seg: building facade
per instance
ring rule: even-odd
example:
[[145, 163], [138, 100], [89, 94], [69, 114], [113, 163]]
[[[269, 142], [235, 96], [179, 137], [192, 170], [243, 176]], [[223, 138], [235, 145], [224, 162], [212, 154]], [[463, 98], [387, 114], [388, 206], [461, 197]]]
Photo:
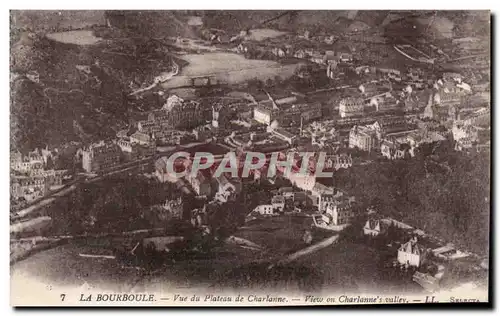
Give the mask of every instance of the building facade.
[[49, 192], [49, 183], [48, 178], [41, 176], [16, 176], [11, 178], [11, 196], [15, 199], [22, 198], [27, 201], [32, 201], [42, 197]]
[[401, 246], [398, 250], [398, 254], [397, 259], [400, 264], [405, 265], [416, 267], [420, 267], [425, 260], [425, 250], [418, 244], [416, 236], [409, 241], [401, 245]]
[[273, 205], [269, 204], [264, 204], [266, 205], [260, 205], [255, 208], [253, 212], [260, 214], [260, 215], [269, 216], [274, 214], [274, 209]]
[[350, 98], [345, 98], [340, 101], [339, 106], [339, 114], [341, 118], [351, 117], [355, 116], [359, 116], [363, 115], [364, 109], [364, 103], [363, 99], [359, 98], [354, 98], [348, 97]]
[[92, 144], [87, 148], [82, 151], [82, 168], [87, 172], [94, 172], [113, 167], [120, 163], [121, 155], [121, 149], [116, 143], [112, 142], [106, 142], [102, 141], [102, 142]]
[[369, 220], [368, 219], [363, 227], [363, 234], [366, 236], [377, 237], [377, 236], [385, 234], [387, 231], [387, 226], [383, 221], [376, 219], [377, 220], [370, 219]]
[[370, 152], [376, 145], [377, 139], [376, 131], [372, 129], [365, 126], [355, 126], [350, 130], [349, 137], [349, 148], [358, 148], [361, 150]]
[[272, 204], [273, 208], [279, 212], [284, 212], [285, 204], [285, 197], [281, 195], [277, 195], [273, 197], [271, 201], [271, 206]]
[[254, 119], [258, 122], [263, 124], [270, 125], [272, 121], [275, 117], [276, 115], [276, 111], [271, 108], [267, 107], [268, 106], [259, 105], [254, 108]]
[[390, 140], [383, 140], [380, 146], [381, 154], [385, 157], [392, 160], [397, 159], [403, 159], [414, 155], [414, 152], [409, 144], [401, 144], [396, 141]]
[[319, 193], [318, 200], [318, 211], [321, 213], [325, 213], [328, 208], [333, 209], [334, 205], [338, 204], [342, 201], [341, 200], [344, 195], [342, 191], [333, 189], [334, 190], [328, 190], [332, 192], [325, 192], [326, 190], [323, 190], [323, 191]]
[[159, 132], [166, 129], [187, 129], [192, 128], [204, 123], [207, 119], [200, 103], [193, 101], [185, 101], [180, 98], [171, 96], [167, 101], [167, 102], [162, 109], [149, 112], [146, 120], [140, 120], [138, 123], [138, 130], [143, 133], [147, 134]]
[[354, 213], [352, 205], [349, 200], [344, 200], [337, 204], [334, 204], [333, 207], [327, 207], [326, 214], [330, 215], [332, 219], [331, 223], [334, 225], [346, 225], [350, 224], [353, 217], [354, 217]]
[[198, 172], [194, 175], [190, 171], [186, 177], [186, 178], [191, 185], [196, 194], [200, 196], [207, 196], [205, 197], [211, 196], [212, 192], [212, 186], [210, 180], [204, 175], [200, 172]]

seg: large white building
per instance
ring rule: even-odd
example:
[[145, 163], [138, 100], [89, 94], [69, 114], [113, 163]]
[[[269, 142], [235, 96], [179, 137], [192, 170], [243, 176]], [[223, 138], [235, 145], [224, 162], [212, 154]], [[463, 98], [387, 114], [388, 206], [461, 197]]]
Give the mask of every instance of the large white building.
[[333, 207], [327, 207], [326, 214], [329, 214], [332, 218], [331, 224], [335, 225], [348, 225], [351, 221], [354, 216], [353, 206], [349, 200], [344, 200], [339, 203], [333, 205]]
[[87, 148], [82, 151], [82, 168], [87, 172], [92, 172], [99, 171], [105, 169], [114, 167], [120, 163], [121, 153], [121, 149], [116, 143], [112, 142], [107, 142], [101, 141], [101, 142], [92, 144]]
[[376, 220], [368, 219], [363, 228], [363, 231], [364, 235], [375, 237], [385, 233], [387, 230], [387, 224], [380, 220]]
[[377, 123], [365, 126], [353, 126], [350, 131], [349, 136], [349, 148], [358, 148], [361, 150], [370, 152], [377, 144], [378, 139], [380, 136], [380, 129]]
[[260, 205], [256, 207], [256, 208], [252, 211], [261, 215], [265, 215], [270, 216], [268, 215], [273, 215], [274, 213], [275, 208], [270, 204], [266, 204], [264, 205]]
[[262, 106], [256, 106], [254, 109], [254, 119], [258, 122], [263, 124], [270, 125], [273, 117], [273, 111], [270, 109], [266, 107]]
[[333, 189], [332, 188], [331, 192], [323, 192], [319, 194], [318, 201], [318, 211], [322, 213], [326, 212], [328, 208], [333, 208], [334, 206], [335, 205], [340, 203], [341, 199], [344, 195], [342, 191]]
[[43, 172], [47, 159], [47, 158], [39, 154], [37, 150], [34, 151], [28, 154], [29, 155], [24, 156], [19, 152], [12, 152], [10, 158], [10, 165], [11, 169], [22, 173], [37, 174]]
[[278, 210], [279, 212], [283, 212], [285, 207], [285, 197], [282, 195], [277, 195], [272, 198], [271, 203], [274, 209]]
[[483, 107], [464, 117], [463, 116], [463, 120], [465, 124], [474, 125], [485, 125], [485, 124], [489, 125], [491, 120], [491, 112], [489, 108], [485, 108]]
[[406, 243], [402, 244], [398, 250], [398, 254], [397, 259], [400, 264], [417, 267], [420, 267], [423, 262], [424, 262], [426, 253], [424, 249], [418, 244], [416, 236]]
[[364, 100], [361, 98], [353, 98], [349, 97], [341, 100], [339, 104], [339, 114], [342, 118], [362, 115], [364, 110]]
[[28, 202], [42, 197], [49, 192], [49, 187], [48, 178], [41, 176], [33, 176], [35, 177], [27, 176], [16, 176], [11, 178], [11, 196], [15, 198], [23, 198]]

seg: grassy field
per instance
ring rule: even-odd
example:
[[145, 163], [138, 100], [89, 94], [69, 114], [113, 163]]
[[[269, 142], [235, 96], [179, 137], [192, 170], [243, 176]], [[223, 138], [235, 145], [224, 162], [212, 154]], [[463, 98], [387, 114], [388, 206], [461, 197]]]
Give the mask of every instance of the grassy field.
[[46, 34], [49, 39], [68, 44], [85, 45], [92, 45], [98, 43], [101, 39], [95, 36], [94, 36], [93, 32], [89, 30], [79, 30], [75, 31], [71, 31], [54, 33]]
[[101, 10], [13, 10], [10, 12], [12, 27], [27, 28], [38, 31], [58, 30], [59, 31], [67, 29], [79, 29], [96, 25], [104, 25], [106, 22], [105, 15], [105, 11]]
[[303, 248], [306, 244], [302, 241], [302, 237], [305, 231], [309, 226], [303, 218], [287, 216], [281, 216], [277, 217], [270, 217], [256, 220], [248, 224], [244, 229], [240, 229], [235, 236], [247, 239], [264, 247], [266, 247], [271, 255], [277, 255], [286, 253]]
[[189, 62], [189, 65], [182, 70], [182, 75], [191, 76], [198, 76], [208, 74], [213, 74], [241, 70], [260, 68], [274, 67], [279, 65], [277, 62], [264, 60], [252, 60], [246, 59], [241, 55], [229, 53], [209, 53], [205, 54], [196, 54], [184, 55], [183, 58]]
[[252, 29], [249, 35], [248, 37], [247, 35], [247, 40], [260, 41], [270, 38], [278, 37], [286, 34], [286, 32], [283, 32], [271, 29]]
[[168, 89], [181, 86], [190, 85], [190, 77], [205, 76], [215, 75], [220, 82], [232, 84], [239, 83], [256, 78], [260, 80], [264, 80], [278, 76], [287, 78], [292, 76], [297, 64], [282, 65], [278, 62], [266, 60], [255, 60], [247, 59], [237, 54], [216, 52], [218, 53], [193, 54], [189, 54], [181, 56], [190, 64], [183, 68], [180, 74], [162, 85], [163, 88]]

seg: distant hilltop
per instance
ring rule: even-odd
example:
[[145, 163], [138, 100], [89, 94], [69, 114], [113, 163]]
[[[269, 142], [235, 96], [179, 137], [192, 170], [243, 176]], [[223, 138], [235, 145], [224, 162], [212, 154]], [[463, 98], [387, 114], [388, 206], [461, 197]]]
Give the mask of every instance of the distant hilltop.
[[376, 29], [382, 31], [386, 28], [389, 33], [413, 36], [448, 38], [453, 37], [475, 36], [471, 33], [485, 33], [489, 28], [488, 22], [490, 15], [489, 11], [440, 11], [336, 10], [325, 10], [317, 11], [311, 10], [297, 11], [275, 10], [257, 10], [253, 11], [231, 10], [218, 11], [190, 10], [172, 11], [160, 10], [156, 11], [98, 10], [91, 11], [79, 10], [33, 10], [29, 11], [13, 10], [11, 14], [11, 27], [38, 31], [60, 31], [97, 26], [111, 26], [125, 31], [131, 36], [161, 37], [170, 36], [180, 36], [189, 37], [196, 36], [195, 29], [200, 27], [216, 29], [234, 35], [245, 30], [261, 27], [300, 32], [325, 32], [329, 33], [357, 32]]
[[64, 31], [65, 30], [81, 29], [93, 26], [97, 26], [106, 25], [106, 16], [104, 10], [11, 10], [11, 28], [27, 29], [36, 32]]

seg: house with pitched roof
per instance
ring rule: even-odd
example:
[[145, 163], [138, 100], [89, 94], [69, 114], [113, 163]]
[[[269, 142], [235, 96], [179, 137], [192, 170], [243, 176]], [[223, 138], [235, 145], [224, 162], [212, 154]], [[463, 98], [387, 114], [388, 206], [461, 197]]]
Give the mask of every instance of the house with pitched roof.
[[349, 225], [354, 215], [353, 204], [352, 206], [351, 200], [347, 199], [341, 199], [338, 203], [334, 203], [332, 207], [327, 207], [326, 214], [331, 216], [331, 223], [338, 226], [345, 225]]
[[424, 247], [419, 244], [417, 238], [413, 237], [407, 242], [401, 245], [398, 251], [397, 259], [400, 264], [417, 267], [420, 267], [424, 262], [426, 258], [427, 253]]
[[365, 224], [363, 228], [363, 233], [368, 236], [375, 237], [382, 235], [386, 234], [387, 233], [388, 225], [387, 223], [378, 219], [368, 219]]

